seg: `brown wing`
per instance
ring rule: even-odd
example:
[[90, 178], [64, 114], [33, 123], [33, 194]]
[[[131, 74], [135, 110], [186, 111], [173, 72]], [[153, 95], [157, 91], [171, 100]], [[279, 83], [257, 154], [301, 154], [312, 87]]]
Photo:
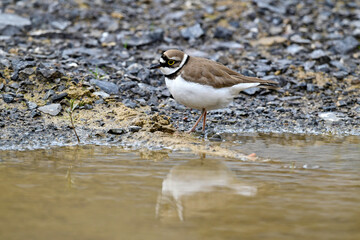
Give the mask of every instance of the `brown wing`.
[[276, 85], [277, 82], [269, 80], [264, 80], [254, 77], [250, 77], [242, 75], [230, 69], [225, 66], [210, 60], [202, 58], [190, 57], [189, 61], [183, 68], [182, 76], [187, 80], [201, 84], [205, 84], [210, 85], [215, 88], [228, 87], [241, 83], [259, 83], [265, 85]]

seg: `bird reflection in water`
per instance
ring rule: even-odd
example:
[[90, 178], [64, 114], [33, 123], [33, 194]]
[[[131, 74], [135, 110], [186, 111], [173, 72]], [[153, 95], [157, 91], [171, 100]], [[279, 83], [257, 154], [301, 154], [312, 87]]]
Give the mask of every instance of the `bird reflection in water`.
[[177, 217], [183, 222], [186, 214], [187, 217], [194, 216], [198, 213], [208, 210], [219, 209], [226, 207], [226, 203], [242, 196], [250, 197], [255, 196], [257, 192], [257, 188], [248, 184], [242, 183], [240, 179], [236, 177], [234, 173], [220, 160], [208, 159], [189, 160], [184, 164], [173, 167], [162, 183], [162, 189], [157, 201], [156, 208], [156, 216], [163, 219]]

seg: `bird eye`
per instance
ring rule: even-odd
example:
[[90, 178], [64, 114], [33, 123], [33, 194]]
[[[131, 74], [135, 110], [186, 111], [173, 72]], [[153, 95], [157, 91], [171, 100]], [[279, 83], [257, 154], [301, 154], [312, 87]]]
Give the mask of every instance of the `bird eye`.
[[172, 65], [176, 62], [174, 60], [168, 60], [168, 65]]

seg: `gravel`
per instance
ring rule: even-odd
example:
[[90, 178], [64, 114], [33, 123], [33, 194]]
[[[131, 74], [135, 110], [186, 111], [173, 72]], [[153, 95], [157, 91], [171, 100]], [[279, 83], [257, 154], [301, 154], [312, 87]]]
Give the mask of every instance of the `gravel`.
[[[18, 146], [26, 141], [21, 137], [26, 131], [28, 139], [47, 145], [55, 139], [66, 142], [72, 135], [72, 129], [67, 125], [59, 125], [56, 120], [64, 115], [69, 99], [76, 99], [82, 102], [79, 111], [103, 105], [111, 119], [112, 108], [118, 104], [123, 104], [133, 110], [147, 108], [148, 115], [160, 114], [169, 116], [170, 122], [180, 130], [188, 130], [199, 115], [199, 111], [187, 109], [174, 101], [165, 86], [164, 78], [159, 71], [151, 71], [147, 68], [157, 61], [163, 51], [172, 48], [180, 48], [191, 55], [206, 57], [224, 64], [230, 68], [249, 76], [255, 76], [278, 81], [282, 87], [278, 91], [255, 88], [246, 90], [238, 96], [226, 111], [210, 111], [208, 117], [207, 132], [218, 134], [225, 132], [251, 132], [313, 134], [359, 135], [360, 113], [360, 54], [358, 36], [360, 25], [360, 5], [344, 1], [276, 0], [227, 1], [221, 2], [213, 0], [197, 2], [169, 1], [130, 1], [126, 0], [112, 1], [103, 0], [63, 1], [21, 0], [0, 2], [0, 106], [0, 146]], [[106, 139], [143, 131], [142, 127], [134, 126], [119, 130], [102, 125], [102, 136]], [[81, 119], [78, 134], [92, 138], [95, 127], [86, 123], [88, 119]], [[214, 142], [222, 138], [212, 134]], [[49, 124], [49, 113], [54, 116]]]

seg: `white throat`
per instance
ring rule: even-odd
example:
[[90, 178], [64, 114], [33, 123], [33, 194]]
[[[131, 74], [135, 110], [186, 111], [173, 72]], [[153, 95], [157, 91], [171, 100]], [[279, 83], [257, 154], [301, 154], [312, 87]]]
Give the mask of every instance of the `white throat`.
[[179, 70], [179, 69], [183, 67], [183, 66], [186, 62], [189, 56], [188, 55], [184, 53], [184, 55], [183, 59], [178, 67], [174, 68], [165, 67], [161, 67], [160, 70], [164, 75], [169, 75], [174, 73]]

